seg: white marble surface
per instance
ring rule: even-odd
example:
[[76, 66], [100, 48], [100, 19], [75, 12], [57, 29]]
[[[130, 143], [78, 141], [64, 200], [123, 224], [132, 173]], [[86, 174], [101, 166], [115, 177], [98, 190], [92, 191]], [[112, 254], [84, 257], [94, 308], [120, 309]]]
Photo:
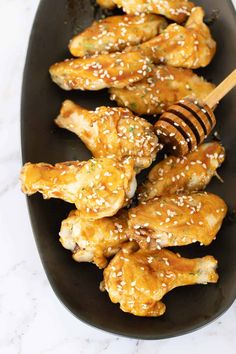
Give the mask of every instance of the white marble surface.
[[112, 335], [89, 327], [72, 316], [59, 302], [49, 285], [42, 267], [34, 241], [27, 211], [25, 197], [21, 194], [18, 179], [19, 170], [21, 165], [20, 156], [20, 97], [22, 74], [28, 39], [32, 23], [39, 0], [0, 0], [0, 31], [1, 35], [0, 56], [1, 60], [0, 71], [0, 97], [1, 101], [0, 122], [0, 222], [1, 228], [0, 235], [1, 239], [0, 256], [0, 354], [90, 354], [109, 353], [113, 354], [122, 352], [123, 354], [146, 353], [166, 354], [171, 353], [181, 354], [185, 353], [198, 354], [214, 352], [216, 354], [234, 354], [236, 350], [236, 303], [218, 320], [195, 333], [169, 340], [164, 340], [156, 342], [131, 340]]

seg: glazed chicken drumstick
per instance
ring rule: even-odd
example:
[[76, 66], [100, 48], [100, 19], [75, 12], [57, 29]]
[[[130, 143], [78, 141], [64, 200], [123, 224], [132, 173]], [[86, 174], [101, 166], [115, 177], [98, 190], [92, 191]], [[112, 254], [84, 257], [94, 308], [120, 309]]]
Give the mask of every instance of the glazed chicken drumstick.
[[81, 33], [72, 38], [70, 42], [69, 47], [71, 54], [77, 57], [81, 57], [96, 54], [101, 54], [122, 51], [125, 47], [137, 45], [154, 37], [160, 33], [163, 29], [167, 27], [167, 22], [163, 17], [152, 14], [145, 14], [137, 16], [122, 15], [120, 16], [111, 16], [94, 22], [91, 26], [87, 28]]
[[128, 240], [126, 231], [127, 227], [127, 211], [124, 210], [120, 212], [115, 216], [107, 218], [108, 217], [97, 220], [82, 219], [79, 211], [75, 210], [70, 212], [68, 218], [63, 221], [61, 225], [60, 236], [60, 241], [64, 248], [72, 251], [74, 260], [78, 262], [93, 262], [100, 268], [105, 268], [107, 264], [107, 258], [109, 258], [118, 252], [122, 244]]
[[188, 20], [184, 26], [176, 24], [171, 24], [158, 36], [157, 36], [135, 48], [144, 55], [152, 59], [156, 63], [162, 63], [173, 66], [194, 69], [207, 66], [211, 61], [215, 54], [216, 50], [216, 44], [211, 35], [209, 28], [203, 23], [204, 12], [201, 7], [195, 7], [192, 11]]
[[97, 4], [104, 8], [105, 9], [112, 9], [116, 6], [114, 2], [112, 1], [114, 0], [96, 0]]
[[43, 163], [34, 164], [28, 163], [24, 165], [21, 174], [22, 189], [28, 196], [38, 192], [42, 193], [45, 199], [54, 198], [58, 198], [70, 203], [74, 203], [79, 211], [81, 216], [86, 218], [97, 219], [107, 216], [111, 216], [128, 203], [129, 199], [133, 197], [136, 189], [136, 181], [133, 161], [129, 159], [119, 162], [115, 159], [104, 158], [102, 159], [94, 159], [82, 162], [77, 161], [73, 162], [58, 163], [54, 166], [49, 164]]
[[137, 51], [132, 53], [116, 53], [95, 55], [91, 57], [66, 60], [52, 65], [49, 70], [52, 80], [64, 90], [80, 89], [81, 90], [98, 90], [113, 87], [124, 87], [133, 82], [139, 81], [149, 74], [153, 67], [151, 60]]
[[190, 259], [184, 258], [168, 250], [157, 250], [153, 251], [141, 249], [137, 251], [137, 246], [133, 241], [124, 245], [121, 250], [111, 261], [108, 266], [104, 271], [104, 281], [102, 285], [107, 291], [112, 302], [120, 304], [121, 310], [137, 316], [160, 316], [164, 314], [166, 307], [163, 302], [160, 301], [166, 293], [177, 287], [196, 284], [217, 283], [218, 277], [216, 272], [217, 262], [212, 256], [207, 256], [202, 258]]
[[217, 174], [216, 171], [218, 167], [222, 164], [225, 158], [225, 149], [217, 141], [200, 145], [197, 150], [190, 153], [184, 157], [180, 158], [173, 156], [169, 156], [154, 166], [148, 175], [147, 180], [139, 190], [139, 195], [138, 197], [140, 201], [146, 201], [155, 197], [180, 193], [190, 193], [196, 191], [204, 190], [207, 185], [213, 176]]
[[153, 126], [144, 119], [135, 116], [128, 109], [108, 107], [103, 106], [98, 108], [94, 111], [90, 111], [68, 100], [66, 100], [63, 104], [59, 115], [55, 121], [58, 126], [69, 130], [76, 134], [81, 139], [96, 158], [101, 157], [114, 157], [119, 160], [130, 156], [135, 162], [135, 170], [138, 172], [143, 169], [149, 167], [155, 158], [157, 152], [162, 146], [158, 144], [158, 140], [153, 130]]
[[179, 23], [184, 22], [189, 15], [194, 5], [193, 3], [187, 0], [164, 0], [166, 1], [160, 0], [97, 0], [97, 3], [101, 6], [105, 8], [112, 9], [116, 5], [124, 10], [123, 11], [129, 14], [153, 13], [162, 15], [174, 21]]
[[194, 99], [203, 99], [216, 87], [193, 72], [192, 70], [180, 68], [176, 68], [168, 65], [157, 65], [147, 77], [138, 82], [131, 84], [124, 88], [111, 88], [109, 91], [111, 95], [111, 99], [116, 101], [119, 106], [126, 107], [130, 109], [138, 115], [151, 114], [160, 114], [167, 110], [167, 108], [176, 102], [187, 96]]
[[165, 247], [178, 246], [184, 246], [198, 241], [203, 245], [207, 245], [211, 243], [216, 236], [221, 226], [227, 211], [227, 207], [224, 201], [216, 195], [204, 192], [184, 195], [173, 195], [154, 198], [129, 210], [129, 222], [128, 222], [130, 238], [135, 239], [141, 248], [158, 249]]

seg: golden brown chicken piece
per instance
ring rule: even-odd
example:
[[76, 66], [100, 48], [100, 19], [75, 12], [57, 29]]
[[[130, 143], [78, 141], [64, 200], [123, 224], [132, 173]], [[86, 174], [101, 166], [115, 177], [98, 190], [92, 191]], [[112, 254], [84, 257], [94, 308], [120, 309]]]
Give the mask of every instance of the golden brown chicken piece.
[[65, 248], [72, 251], [74, 260], [78, 262], [93, 262], [100, 268], [106, 267], [107, 263], [107, 259], [117, 253], [124, 242], [129, 240], [126, 233], [127, 225], [127, 211], [122, 211], [116, 216], [108, 218], [104, 218], [97, 220], [92, 220], [81, 218], [80, 213], [76, 210], [69, 213], [69, 217], [62, 222], [60, 233], [60, 241]]
[[128, 46], [133, 46], [149, 40], [159, 34], [163, 29], [167, 27], [167, 22], [163, 17], [151, 14], [143, 14], [138, 16], [120, 15], [122, 16], [113, 16], [93, 22], [93, 24], [82, 32], [75, 36], [70, 42], [69, 47], [71, 54], [77, 57], [81, 57], [96, 54], [102, 54], [121, 51]]
[[149, 167], [156, 157], [157, 152], [161, 147], [158, 143], [158, 139], [153, 130], [153, 126], [144, 119], [135, 116], [128, 109], [108, 107], [103, 106], [98, 108], [94, 111], [90, 111], [75, 104], [67, 99], [63, 104], [59, 115], [55, 121], [58, 126], [69, 130], [77, 134], [96, 158], [101, 157], [115, 157], [118, 161], [130, 156], [135, 162], [135, 170], [138, 172], [143, 169]]
[[211, 35], [209, 28], [203, 23], [204, 11], [200, 6], [193, 9], [185, 27], [175, 24], [170, 25], [158, 36], [136, 47], [144, 56], [148, 56], [156, 63], [164, 63], [171, 66], [195, 69], [206, 66], [210, 63], [216, 52], [216, 44]]
[[97, 4], [106, 9], [113, 9], [115, 6], [115, 2], [114, 4], [113, 0], [96, 0]]
[[211, 179], [216, 173], [217, 168], [222, 164], [225, 158], [225, 150], [217, 141], [200, 145], [196, 151], [190, 153], [186, 156], [180, 158], [173, 156], [169, 156], [153, 167], [148, 176], [146, 181], [139, 191], [139, 200], [146, 201], [157, 196], [169, 195], [177, 193], [185, 193], [204, 190]]
[[135, 15], [143, 13], [153, 13], [162, 15], [174, 21], [179, 23], [184, 22], [189, 15], [194, 5], [193, 3], [187, 0], [137, 0], [97, 0], [98, 4], [105, 8], [113, 8], [115, 3], [119, 7], [123, 9], [123, 11], [129, 14], [135, 14]]
[[129, 199], [133, 197], [136, 188], [136, 184], [134, 167], [134, 163], [130, 158], [120, 163], [115, 159], [104, 158], [102, 159], [93, 159], [83, 162], [76, 161], [72, 162], [58, 163], [54, 166], [43, 163], [34, 164], [28, 163], [24, 165], [21, 174], [22, 189], [28, 196], [38, 192], [42, 193], [45, 199], [54, 198], [58, 198], [71, 203], [75, 203], [76, 207], [80, 212], [81, 217], [96, 219], [116, 214], [119, 209], [126, 205]]
[[191, 195], [177, 195], [157, 197], [141, 204], [135, 208], [129, 209], [129, 226], [131, 238], [138, 242], [141, 248], [158, 249], [163, 247], [188, 245], [197, 241], [204, 245], [208, 245], [212, 242], [220, 228], [227, 211], [227, 207], [224, 201], [216, 195], [204, 192], [199, 192]]
[[124, 312], [128, 312], [137, 316], [160, 316], [164, 314], [166, 307], [163, 302], [160, 301], [166, 293], [177, 287], [196, 284], [216, 283], [218, 279], [216, 271], [217, 261], [213, 256], [207, 256], [202, 258], [188, 259], [165, 249], [152, 251], [141, 249], [137, 250], [137, 245], [131, 242], [124, 245], [119, 253], [113, 258], [108, 266], [104, 271], [104, 288], [108, 291], [110, 298], [113, 303], [120, 303], [120, 307]]
[[119, 106], [126, 107], [130, 109], [137, 114], [141, 115], [146, 114], [160, 114], [167, 110], [167, 108], [186, 96], [194, 98], [203, 99], [213, 90], [215, 86], [196, 74], [192, 70], [161, 65], [155, 67], [148, 77], [138, 82], [131, 84], [124, 88], [110, 88], [111, 99], [116, 101]]
[[83, 90], [98, 90], [111, 87], [124, 87], [131, 83], [141, 80], [149, 74], [153, 67], [150, 59], [137, 52], [132, 52], [130, 53], [122, 53], [102, 54], [87, 58], [72, 59], [52, 65], [49, 71], [53, 81], [63, 89], [66, 90], [78, 89]]

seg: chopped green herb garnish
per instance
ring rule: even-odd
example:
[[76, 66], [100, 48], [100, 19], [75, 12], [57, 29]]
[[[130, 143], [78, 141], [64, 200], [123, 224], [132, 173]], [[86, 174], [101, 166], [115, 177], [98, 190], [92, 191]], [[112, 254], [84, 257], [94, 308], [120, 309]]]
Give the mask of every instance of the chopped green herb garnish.
[[136, 103], [135, 102], [131, 102], [129, 106], [130, 106], [131, 110], [135, 110], [137, 107]]

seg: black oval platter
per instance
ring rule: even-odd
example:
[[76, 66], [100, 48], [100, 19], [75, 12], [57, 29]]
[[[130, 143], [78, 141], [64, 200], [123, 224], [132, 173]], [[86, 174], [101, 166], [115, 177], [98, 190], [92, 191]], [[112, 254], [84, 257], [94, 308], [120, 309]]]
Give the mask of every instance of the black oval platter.
[[[28, 206], [37, 246], [47, 275], [51, 285], [58, 297], [70, 311], [82, 321], [101, 329], [128, 337], [146, 339], [159, 339], [182, 335], [202, 327], [219, 316], [230, 307], [236, 296], [236, 218], [234, 212], [236, 205], [236, 97], [234, 89], [218, 107], [216, 113], [218, 120], [217, 128], [227, 152], [227, 159], [220, 171], [224, 181], [223, 185], [215, 178], [207, 189], [223, 197], [229, 207], [229, 214], [215, 242], [208, 247], [192, 246], [180, 248], [180, 253], [185, 256], [196, 257], [212, 253], [219, 261], [219, 270], [220, 280], [216, 285], [183, 287], [174, 290], [163, 299], [168, 308], [166, 314], [159, 318], [141, 318], [122, 312], [118, 305], [112, 304], [106, 293], [99, 292], [99, 283], [102, 278], [102, 272], [97, 269], [95, 265], [78, 263], [73, 261], [69, 252], [62, 248], [58, 240], [58, 232], [62, 221], [73, 207], [59, 200], [43, 200], [40, 194], [28, 198]], [[21, 118], [23, 162], [45, 162], [52, 163], [77, 159], [82, 160], [90, 158], [90, 153], [76, 136], [55, 126], [53, 120], [57, 115], [63, 100], [69, 98], [91, 109], [101, 105], [111, 105], [106, 91], [90, 92], [65, 92], [51, 82], [47, 69], [52, 63], [70, 57], [67, 47], [69, 40], [76, 31], [80, 31], [101, 15], [101, 10], [94, 5], [95, 1], [83, 0], [42, 0], [40, 4], [31, 34], [24, 74], [22, 97], [22, 114]], [[215, 0], [195, 1], [205, 8], [208, 19], [214, 13], [216, 18], [210, 26], [218, 45], [217, 55], [209, 67], [200, 71], [207, 78], [217, 84], [235, 67], [236, 49], [236, 20], [233, 4], [229, 1]]]

